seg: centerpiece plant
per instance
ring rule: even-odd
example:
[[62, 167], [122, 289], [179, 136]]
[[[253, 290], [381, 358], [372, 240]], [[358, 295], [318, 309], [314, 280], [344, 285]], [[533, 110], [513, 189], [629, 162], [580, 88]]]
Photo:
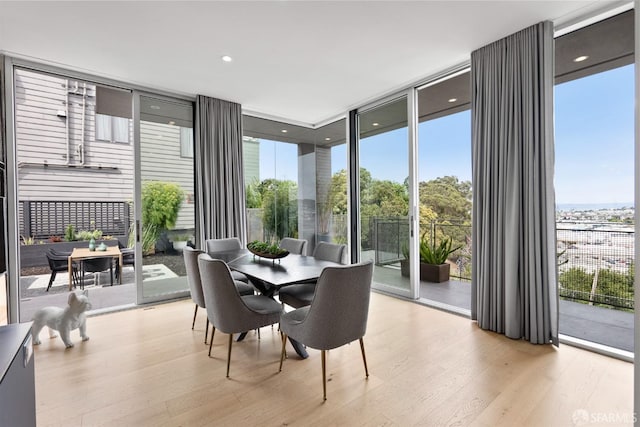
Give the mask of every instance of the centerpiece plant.
[[247, 249], [252, 253], [260, 257], [267, 258], [273, 258], [271, 259], [286, 257], [290, 252], [274, 243], [262, 242], [258, 240], [254, 240], [254, 241], [247, 243]]

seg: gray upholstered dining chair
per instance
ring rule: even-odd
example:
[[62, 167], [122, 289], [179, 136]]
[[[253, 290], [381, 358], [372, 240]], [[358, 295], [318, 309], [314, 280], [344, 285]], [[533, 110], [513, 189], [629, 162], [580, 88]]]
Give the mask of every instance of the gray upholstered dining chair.
[[286, 237], [280, 241], [279, 246], [280, 248], [285, 249], [290, 253], [304, 255], [305, 248], [307, 241], [304, 239], [298, 239]]
[[[316, 288], [315, 280], [314, 282], [296, 284], [283, 287], [279, 292], [279, 300], [283, 303], [295, 308], [300, 308], [309, 305], [313, 299]], [[319, 242], [316, 246], [313, 256], [317, 259], [342, 263], [346, 246], [341, 244], [335, 244], [324, 242]]]
[[342, 266], [325, 268], [318, 280], [315, 296], [311, 305], [283, 314], [280, 321], [280, 327], [283, 334], [283, 338], [280, 365], [280, 372], [285, 356], [286, 337], [289, 337], [311, 348], [321, 350], [323, 387], [323, 397], [326, 401], [326, 350], [333, 349], [359, 339], [366, 377], [369, 376], [364, 347], [363, 338], [366, 332], [373, 267], [372, 260], [364, 263]]
[[[183, 253], [187, 276], [191, 297], [195, 305], [194, 315], [192, 325], [192, 331], [194, 328], [195, 322], [198, 310], [198, 307], [206, 308], [204, 296], [202, 289], [201, 277], [198, 264], [198, 256], [204, 252], [187, 246], [183, 249]], [[252, 286], [243, 282], [235, 281], [234, 283], [240, 295], [254, 295], [254, 290]], [[209, 325], [209, 319], [207, 315], [206, 323], [204, 344], [207, 344], [208, 331]]]
[[[239, 239], [235, 237], [231, 238], [211, 239], [205, 240], [206, 252], [214, 258], [216, 258], [215, 253], [218, 252], [227, 252], [232, 251], [239, 250], [243, 249], [242, 245]], [[249, 279], [243, 273], [232, 271], [232, 276], [234, 280], [242, 281], [248, 283]]]
[[234, 333], [240, 333], [265, 326], [272, 325], [279, 322], [282, 310], [281, 305], [272, 299], [263, 295], [253, 295], [241, 296], [237, 291], [229, 268], [224, 261], [215, 259], [206, 254], [200, 254], [198, 258], [202, 286], [208, 317], [214, 327], [210, 343], [209, 352], [210, 357], [213, 340], [213, 335], [217, 329], [229, 335], [227, 363], [227, 378], [229, 376], [231, 351]]

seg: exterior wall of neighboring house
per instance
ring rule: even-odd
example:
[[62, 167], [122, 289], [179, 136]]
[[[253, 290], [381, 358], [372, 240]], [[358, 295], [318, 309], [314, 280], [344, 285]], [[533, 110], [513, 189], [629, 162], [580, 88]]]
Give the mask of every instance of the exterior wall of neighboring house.
[[260, 182], [260, 158], [259, 154], [260, 150], [260, 142], [258, 138], [243, 136], [243, 157], [244, 167], [245, 185], [247, 185]]
[[[16, 128], [20, 230], [23, 235], [26, 202], [33, 206], [28, 214], [33, 222], [55, 221], [50, 218], [77, 207], [65, 203], [59, 208], [53, 209], [51, 204], [44, 204], [42, 209], [33, 209], [35, 201], [76, 202], [94, 202], [98, 205], [109, 202], [129, 204], [133, 201], [134, 181], [134, 143], [132, 119], [117, 119], [128, 128], [128, 137], [112, 138], [129, 141], [117, 142], [98, 139], [96, 129], [96, 84], [25, 69], [17, 69], [15, 74]], [[141, 128], [142, 175], [144, 180], [159, 180], [179, 183], [186, 195], [176, 228], [194, 228], [193, 191], [193, 158], [180, 158], [180, 127], [144, 122]], [[86, 203], [75, 217], [86, 229], [99, 208], [86, 208]], [[133, 208], [128, 219], [133, 220]], [[58, 224], [58, 230], [65, 225]], [[51, 234], [63, 234], [59, 231]]]
[[157, 181], [172, 182], [178, 184], [184, 192], [185, 196], [174, 228], [188, 230], [194, 229], [195, 225], [194, 180], [193, 157], [184, 157], [181, 152], [181, 136], [180, 127], [172, 125], [153, 122], [141, 121], [141, 174], [143, 183], [149, 181]]
[[17, 155], [19, 174], [19, 200], [56, 200], [115, 201], [132, 200], [133, 190], [133, 148], [131, 126], [128, 143], [100, 141], [95, 139], [95, 118], [96, 86], [84, 82], [26, 70], [17, 69], [15, 82]]

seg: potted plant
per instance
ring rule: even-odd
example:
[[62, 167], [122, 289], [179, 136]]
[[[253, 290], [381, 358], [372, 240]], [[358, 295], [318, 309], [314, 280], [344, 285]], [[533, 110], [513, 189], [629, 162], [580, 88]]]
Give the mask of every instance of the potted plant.
[[187, 245], [187, 244], [191, 237], [187, 234], [179, 234], [181, 235], [176, 235], [172, 237], [173, 247], [175, 251], [181, 252]]
[[[449, 238], [445, 238], [437, 245], [431, 243], [424, 233], [420, 241], [420, 280], [437, 283], [440, 283], [449, 280], [450, 274], [450, 266], [446, 261], [451, 254], [461, 247], [452, 248], [452, 240]], [[408, 247], [405, 246], [402, 248], [405, 259], [401, 261], [401, 274], [404, 276], [409, 276], [409, 254]]]

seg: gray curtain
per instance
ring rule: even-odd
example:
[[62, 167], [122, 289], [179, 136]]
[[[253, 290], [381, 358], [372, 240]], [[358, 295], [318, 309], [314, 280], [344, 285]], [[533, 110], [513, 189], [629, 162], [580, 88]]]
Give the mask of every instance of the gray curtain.
[[473, 52], [471, 56], [473, 176], [473, 235], [472, 316], [481, 328], [494, 331], [515, 339], [523, 338], [533, 343], [558, 343], [558, 302], [555, 223], [553, 112], [553, 31], [551, 22], [542, 22]]
[[[5, 150], [6, 138], [6, 124], [5, 117], [6, 113], [5, 98], [6, 89], [5, 87], [6, 81], [4, 73], [5, 73], [5, 56], [0, 53], [0, 151], [0, 161], [5, 162], [5, 156], [6, 148]], [[0, 185], [4, 185], [4, 183], [0, 181]], [[4, 194], [4, 188], [1, 193]]]
[[196, 140], [196, 176], [199, 199], [198, 208], [201, 234], [205, 239], [216, 238], [238, 237], [242, 243], [246, 242], [246, 221], [242, 139], [242, 113], [240, 104], [198, 95], [196, 106], [195, 134]]

